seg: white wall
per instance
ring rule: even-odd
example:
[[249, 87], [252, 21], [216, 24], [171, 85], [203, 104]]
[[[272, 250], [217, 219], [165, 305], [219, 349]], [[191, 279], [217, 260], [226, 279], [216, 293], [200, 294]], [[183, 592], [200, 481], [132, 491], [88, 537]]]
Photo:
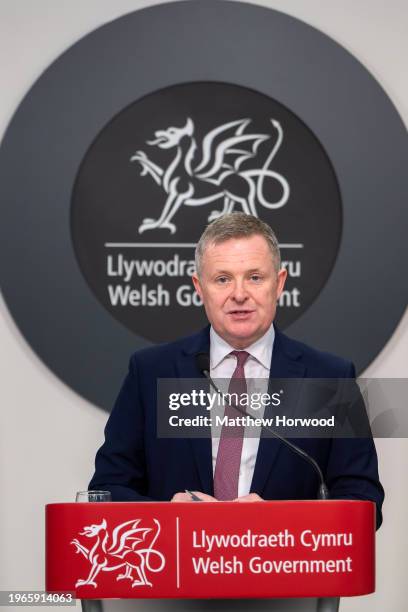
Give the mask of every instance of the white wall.
[[[50, 373], [21, 336], [5, 306], [1, 304], [1, 341], [2, 403], [0, 435], [1, 460], [0, 589], [42, 589], [44, 585], [43, 506], [53, 501], [71, 501], [76, 491], [85, 488], [92, 472], [94, 454], [101, 441], [106, 414], [78, 396]], [[81, 37], [102, 24], [125, 13], [155, 3], [150, 1], [123, 0], [0, 0], [0, 135], [2, 135], [17, 105], [41, 72], [62, 52]], [[383, 86], [404, 120], [408, 124], [408, 80], [406, 68], [408, 53], [408, 3], [404, 0], [344, 0], [337, 2], [322, 0], [260, 0], [256, 3], [284, 11], [322, 30], [354, 54], [374, 75]], [[377, 593], [371, 596], [342, 601], [342, 612], [380, 612], [387, 608], [396, 612], [406, 609], [408, 553], [406, 547], [405, 519], [408, 500], [405, 484], [408, 471], [408, 445], [406, 440], [379, 440], [377, 444], [382, 479], [387, 493], [384, 511], [384, 524], [378, 535]], [[408, 373], [408, 315], [406, 315], [386, 347], [366, 372], [367, 377], [406, 377]], [[379, 275], [386, 273], [384, 266], [379, 267]]]

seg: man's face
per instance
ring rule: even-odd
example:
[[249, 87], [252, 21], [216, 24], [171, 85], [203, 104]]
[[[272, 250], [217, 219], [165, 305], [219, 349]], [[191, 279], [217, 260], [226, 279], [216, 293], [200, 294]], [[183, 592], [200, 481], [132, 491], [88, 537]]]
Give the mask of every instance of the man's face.
[[265, 334], [275, 317], [277, 301], [281, 295], [287, 274], [286, 270], [276, 271], [270, 249], [266, 240], [260, 234], [245, 238], [233, 238], [216, 245], [210, 245], [204, 250], [200, 278], [193, 274], [193, 282], [197, 292], [203, 301], [207, 316], [215, 331], [227, 342], [236, 349], [244, 349]]

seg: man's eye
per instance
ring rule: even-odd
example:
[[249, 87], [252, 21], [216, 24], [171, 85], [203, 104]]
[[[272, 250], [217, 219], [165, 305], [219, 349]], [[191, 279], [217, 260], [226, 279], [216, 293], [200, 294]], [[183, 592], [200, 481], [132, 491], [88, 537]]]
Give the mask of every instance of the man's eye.
[[256, 282], [258, 282], [262, 280], [262, 277], [261, 276], [257, 274], [253, 274], [252, 276], [251, 274], [251, 280], [252, 280]]
[[224, 276], [220, 277], [219, 276], [216, 280], [217, 283], [220, 284], [226, 284], [228, 282], [228, 278]]

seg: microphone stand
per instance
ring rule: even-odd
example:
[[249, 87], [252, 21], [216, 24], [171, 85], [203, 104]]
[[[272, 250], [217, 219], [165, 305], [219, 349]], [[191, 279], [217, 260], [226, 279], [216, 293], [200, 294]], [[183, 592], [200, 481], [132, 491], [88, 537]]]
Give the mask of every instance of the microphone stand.
[[[317, 497], [318, 499], [323, 500], [330, 499], [329, 491], [324, 479], [322, 471], [315, 459], [305, 452], [305, 451], [276, 432], [270, 427], [264, 426], [265, 429], [304, 460], [311, 464], [317, 473], [320, 481]], [[216, 386], [209, 373], [208, 369], [201, 369], [202, 372], [216, 392], [222, 396], [222, 392]], [[244, 416], [251, 417], [245, 410], [235, 404], [230, 404], [235, 410]]]

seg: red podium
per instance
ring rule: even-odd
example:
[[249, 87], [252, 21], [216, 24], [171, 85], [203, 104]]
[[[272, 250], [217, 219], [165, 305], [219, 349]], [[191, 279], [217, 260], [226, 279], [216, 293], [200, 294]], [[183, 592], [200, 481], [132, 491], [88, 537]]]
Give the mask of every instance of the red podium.
[[279, 501], [252, 503], [219, 502], [215, 503], [84, 503], [51, 504], [46, 507], [46, 591], [73, 592], [82, 599], [131, 598], [265, 598], [356, 596], [371, 593], [375, 588], [375, 505], [371, 501]]

